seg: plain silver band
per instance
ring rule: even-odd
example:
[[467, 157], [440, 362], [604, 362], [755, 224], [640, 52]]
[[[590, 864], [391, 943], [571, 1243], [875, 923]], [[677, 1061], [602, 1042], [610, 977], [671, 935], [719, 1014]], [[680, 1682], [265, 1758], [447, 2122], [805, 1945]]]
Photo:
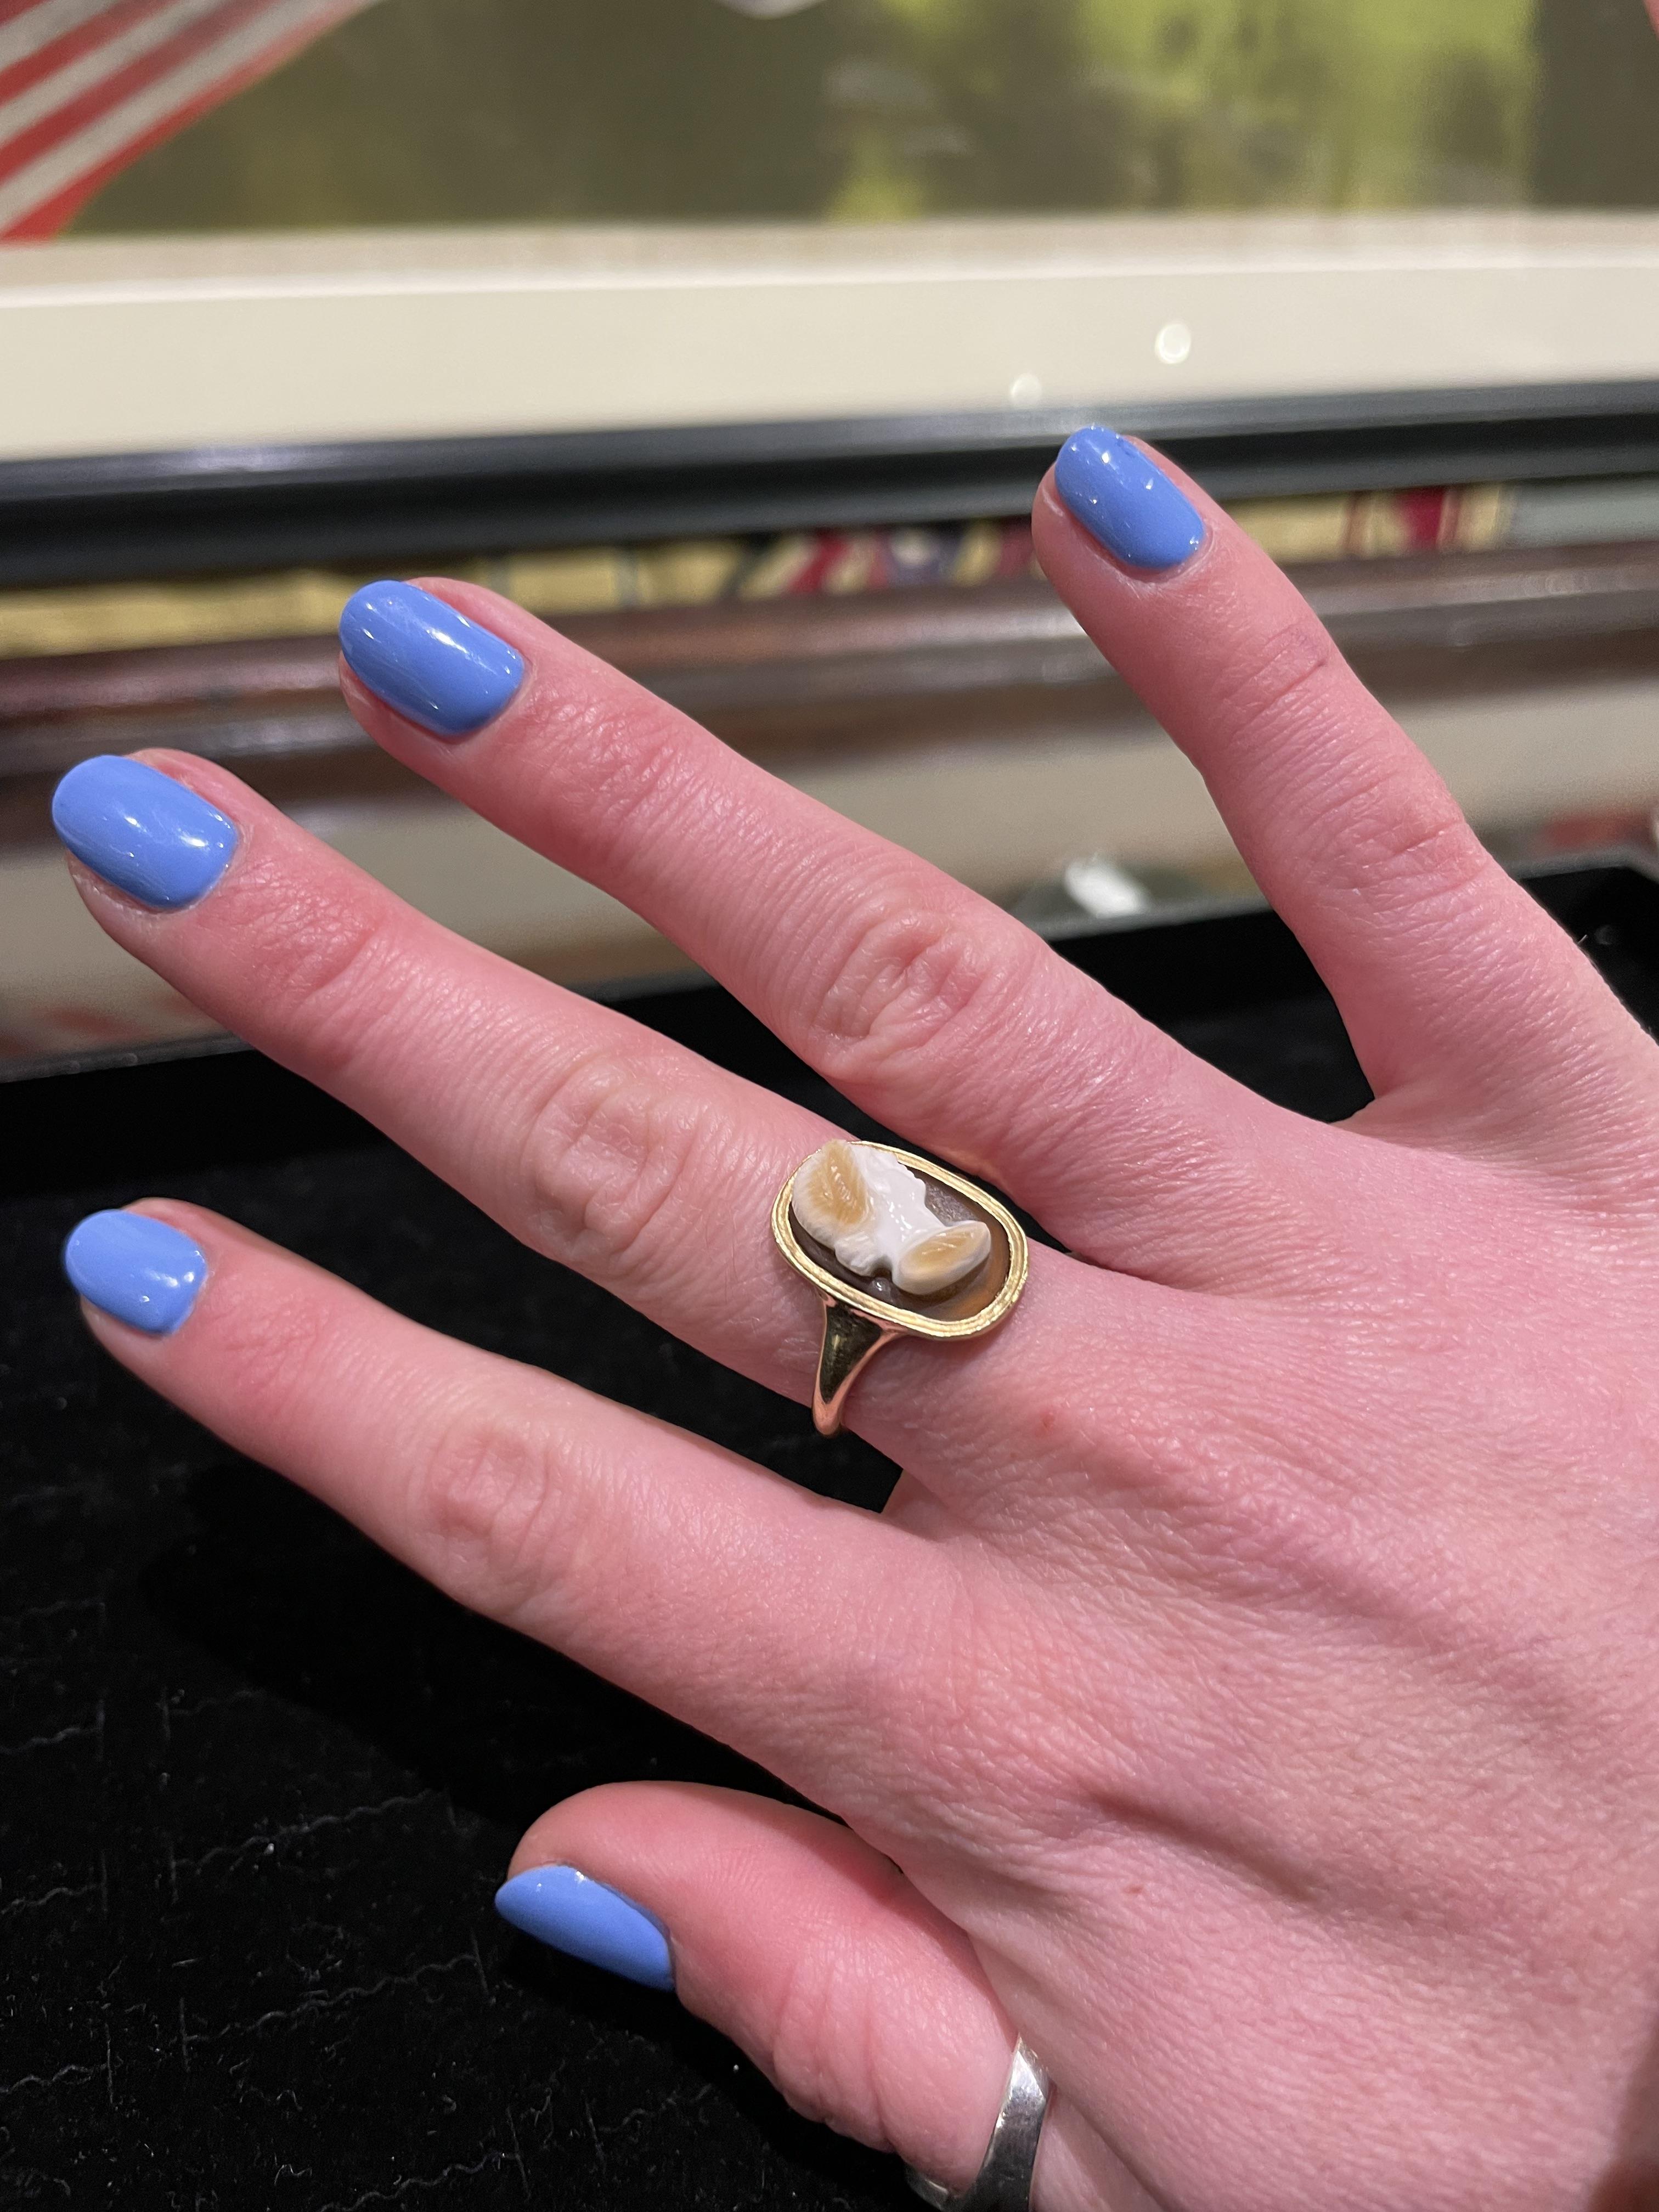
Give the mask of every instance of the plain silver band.
[[978, 2176], [965, 2193], [952, 2197], [941, 2185], [907, 2167], [906, 2175], [913, 2191], [939, 2212], [1030, 2212], [1032, 2181], [1041, 2133], [1049, 2102], [1049, 2078], [1023, 2039], [1017, 2044], [1003, 2100]]

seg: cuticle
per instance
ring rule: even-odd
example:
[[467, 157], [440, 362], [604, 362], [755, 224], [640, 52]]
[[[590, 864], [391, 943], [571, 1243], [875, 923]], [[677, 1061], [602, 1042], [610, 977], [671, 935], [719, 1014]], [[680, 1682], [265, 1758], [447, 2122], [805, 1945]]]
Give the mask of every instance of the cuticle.
[[560, 1870], [570, 1872], [580, 1879], [606, 1890], [653, 1923], [672, 1947], [672, 1937], [666, 1923], [651, 1908], [641, 1903], [631, 1893], [571, 1862], [556, 1861], [543, 1863], [539, 1867], [523, 1869], [525, 1874]]
[[1215, 532], [1206, 524], [1204, 542], [1175, 566], [1157, 570], [1131, 569], [1127, 572], [1137, 580], [1155, 585], [1164, 585], [1175, 580], [1189, 578], [1199, 569], [1214, 544]]

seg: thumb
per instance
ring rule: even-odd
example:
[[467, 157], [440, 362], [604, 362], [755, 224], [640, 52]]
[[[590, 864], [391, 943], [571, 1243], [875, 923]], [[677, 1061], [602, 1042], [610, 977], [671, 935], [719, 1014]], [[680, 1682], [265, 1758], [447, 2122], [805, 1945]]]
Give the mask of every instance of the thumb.
[[[1016, 2037], [965, 1936], [921, 1896], [900, 1870], [849, 1831], [818, 1814], [738, 1793], [685, 1784], [630, 1784], [599, 1788], [566, 1801], [537, 1823], [520, 1844], [496, 1904], [506, 1919], [538, 1940], [675, 1994], [747, 2052], [794, 2108], [962, 2191], [977, 2173], [1002, 2096]], [[1098, 2154], [1090, 2179], [1069, 2145], [1058, 2099], [1044, 2133], [1033, 2201], [1039, 2212], [1127, 2211], [1143, 2197], [1101, 2193]]]

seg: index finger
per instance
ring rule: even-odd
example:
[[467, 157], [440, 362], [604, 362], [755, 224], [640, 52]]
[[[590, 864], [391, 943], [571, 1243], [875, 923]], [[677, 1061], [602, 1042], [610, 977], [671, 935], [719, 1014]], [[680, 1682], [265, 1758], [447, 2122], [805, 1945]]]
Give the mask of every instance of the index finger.
[[1423, 1079], [1480, 1101], [1512, 1091], [1517, 1071], [1583, 1063], [1584, 1021], [1598, 1021], [1607, 1036], [1633, 1030], [1572, 943], [1486, 852], [1432, 765], [1355, 675], [1293, 582], [1195, 483], [1146, 447], [1093, 428], [1071, 439], [1038, 494], [1033, 524], [1044, 570], [1097, 644], [1199, 769], [1256, 881], [1306, 948], [1335, 997], [1367, 1077], [1380, 1095]]

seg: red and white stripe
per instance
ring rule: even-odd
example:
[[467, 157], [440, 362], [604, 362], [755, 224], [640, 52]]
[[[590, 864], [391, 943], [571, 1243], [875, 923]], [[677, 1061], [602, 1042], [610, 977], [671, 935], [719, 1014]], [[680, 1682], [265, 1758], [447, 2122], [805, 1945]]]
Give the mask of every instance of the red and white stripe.
[[[0, 0], [0, 240], [43, 239], [54, 234], [94, 192], [131, 162], [377, 0]], [[204, 228], [212, 228], [211, 210], [204, 210]]]

